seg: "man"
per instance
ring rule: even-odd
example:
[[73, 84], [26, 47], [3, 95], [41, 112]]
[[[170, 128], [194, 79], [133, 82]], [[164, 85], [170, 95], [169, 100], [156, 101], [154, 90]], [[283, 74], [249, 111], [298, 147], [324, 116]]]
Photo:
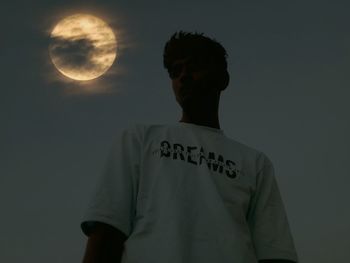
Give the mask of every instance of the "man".
[[218, 113], [220, 94], [229, 84], [225, 49], [217, 41], [196, 33], [186, 33], [181, 31], [174, 34], [166, 44], [164, 51], [163, 62], [169, 74], [176, 99], [182, 109], [182, 119], [176, 124], [153, 125], [139, 124], [131, 126], [120, 132], [113, 147], [104, 173], [100, 180], [81, 225], [83, 232], [89, 237], [83, 263], [97, 262], [150, 263], [204, 263], [209, 262], [230, 263], [268, 263], [297, 262], [298, 260], [281, 196], [275, 179], [273, 165], [265, 154], [227, 137], [220, 128]]

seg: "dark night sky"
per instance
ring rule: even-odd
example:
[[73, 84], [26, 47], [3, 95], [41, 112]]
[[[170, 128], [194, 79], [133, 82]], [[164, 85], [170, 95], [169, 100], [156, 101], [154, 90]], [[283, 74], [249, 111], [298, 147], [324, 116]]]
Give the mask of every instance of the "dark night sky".
[[[348, 1], [178, 1], [8, 1], [1, 4], [0, 15], [1, 128], [0, 133], [0, 205], [1, 209], [0, 244], [0, 262], [80, 262], [85, 248], [86, 238], [80, 230], [80, 221], [97, 178], [103, 167], [115, 133], [130, 123], [164, 123], [179, 122], [182, 112], [174, 98], [167, 73], [162, 64], [162, 52], [165, 43], [176, 30], [202, 32], [220, 42], [226, 49], [229, 55], [228, 63], [231, 80], [229, 87], [223, 92], [220, 103], [220, 125], [227, 136], [266, 153], [273, 162], [298, 253], [301, 262], [349, 262], [350, 227], [349, 192], [350, 175], [347, 165], [350, 161], [349, 85], [350, 53], [349, 15], [350, 5]], [[115, 29], [119, 43], [119, 55], [108, 73], [97, 80], [84, 85], [66, 80], [52, 65], [48, 52], [50, 30], [62, 17], [79, 12], [90, 13], [103, 19]]]

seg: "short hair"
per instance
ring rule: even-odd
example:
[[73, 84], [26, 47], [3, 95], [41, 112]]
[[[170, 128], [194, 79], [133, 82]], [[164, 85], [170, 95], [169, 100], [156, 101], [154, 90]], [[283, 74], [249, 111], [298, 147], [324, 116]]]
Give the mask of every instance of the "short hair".
[[189, 57], [198, 59], [217, 64], [218, 67], [222, 68], [223, 71], [227, 69], [227, 62], [226, 60], [228, 56], [226, 51], [222, 45], [214, 39], [210, 38], [206, 36], [202, 33], [194, 33], [188, 32], [180, 31], [174, 33], [165, 45], [163, 55], [163, 66], [167, 69], [169, 73], [172, 65], [175, 60]]

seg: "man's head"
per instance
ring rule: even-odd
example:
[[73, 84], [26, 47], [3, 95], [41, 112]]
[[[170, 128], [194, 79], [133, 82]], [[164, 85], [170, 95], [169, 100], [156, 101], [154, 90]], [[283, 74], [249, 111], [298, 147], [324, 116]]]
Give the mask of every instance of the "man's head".
[[229, 75], [227, 71], [227, 54], [224, 48], [216, 41], [198, 33], [192, 33], [180, 31], [175, 33], [165, 45], [163, 56], [163, 66], [167, 69], [172, 82], [174, 92], [179, 103], [183, 108], [188, 109], [195, 106], [198, 107], [204, 104], [209, 106], [214, 104], [218, 104], [220, 93], [228, 86], [229, 80]]

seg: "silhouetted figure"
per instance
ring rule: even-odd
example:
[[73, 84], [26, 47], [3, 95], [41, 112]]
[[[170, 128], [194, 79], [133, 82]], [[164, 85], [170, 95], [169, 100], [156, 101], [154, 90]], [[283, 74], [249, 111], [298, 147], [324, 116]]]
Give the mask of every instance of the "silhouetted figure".
[[229, 83], [225, 49], [216, 41], [198, 33], [188, 33], [180, 31], [172, 36], [165, 46], [163, 59], [164, 67], [168, 70], [176, 100], [182, 108], [182, 119], [178, 122], [167, 124], [134, 124], [120, 131], [112, 148], [106, 168], [97, 185], [81, 224], [82, 231], [89, 237], [83, 262], [164, 263], [216, 263], [297, 262], [297, 257], [284, 206], [275, 177], [273, 165], [269, 158], [262, 152], [245, 145], [226, 136], [220, 127], [218, 111], [221, 92], [226, 89]]

